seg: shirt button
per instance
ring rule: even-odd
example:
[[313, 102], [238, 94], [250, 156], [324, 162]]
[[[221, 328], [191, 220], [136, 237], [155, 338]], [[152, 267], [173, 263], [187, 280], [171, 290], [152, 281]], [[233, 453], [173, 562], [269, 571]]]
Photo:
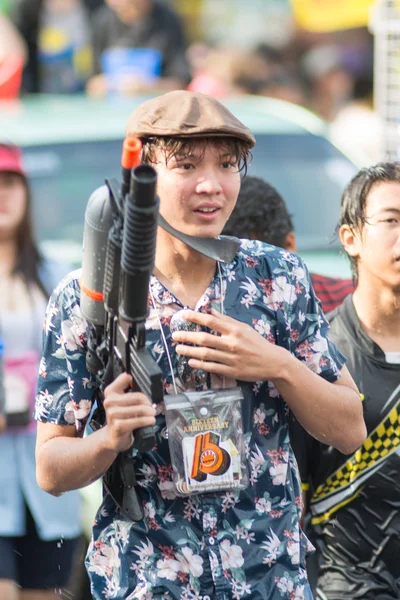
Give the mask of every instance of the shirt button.
[[[212, 537], [210, 537], [209, 540], [210, 545], [214, 545], [215, 541], [216, 540]], [[204, 599], [205, 600], [206, 600], [205, 596]]]
[[203, 600], [211, 600], [210, 596], [206, 595], [204, 597], [203, 595]]

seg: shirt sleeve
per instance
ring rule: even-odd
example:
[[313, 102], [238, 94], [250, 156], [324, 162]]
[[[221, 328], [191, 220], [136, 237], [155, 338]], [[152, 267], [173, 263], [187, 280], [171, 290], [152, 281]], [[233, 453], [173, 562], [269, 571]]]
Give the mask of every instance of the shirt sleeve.
[[87, 326], [80, 309], [80, 290], [76, 274], [69, 274], [54, 291], [49, 301], [43, 328], [43, 336], [42, 357], [39, 370], [34, 418], [39, 421], [63, 425], [75, 425], [79, 431], [83, 430], [88, 419], [93, 404], [96, 387], [96, 382], [87, 369], [86, 364], [87, 337], [86, 330]]
[[331, 382], [337, 381], [341, 376], [340, 371], [345, 363], [345, 358], [328, 337], [329, 324], [322, 310], [321, 305], [313, 289], [307, 267], [299, 257], [298, 264], [293, 266], [291, 277], [291, 287], [292, 295], [289, 308], [289, 349], [297, 358], [303, 362], [314, 372]]

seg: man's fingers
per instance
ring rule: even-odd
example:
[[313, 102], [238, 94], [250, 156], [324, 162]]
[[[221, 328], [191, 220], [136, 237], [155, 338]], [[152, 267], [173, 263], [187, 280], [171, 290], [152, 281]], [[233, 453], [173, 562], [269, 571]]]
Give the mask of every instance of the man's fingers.
[[154, 407], [150, 405], [145, 405], [142, 404], [134, 406], [125, 406], [121, 405], [113, 406], [107, 408], [107, 421], [109, 422], [112, 420], [125, 420], [137, 418], [145, 416], [155, 417], [156, 412]]
[[231, 328], [232, 324], [224, 317], [215, 311], [214, 310], [214, 314], [208, 314], [196, 311], [189, 310], [185, 310], [182, 317], [189, 321], [194, 323], [208, 328], [212, 330], [217, 331], [222, 334], [229, 333]]
[[217, 350], [211, 348], [201, 347], [196, 347], [181, 345], [177, 345], [176, 350], [177, 354], [184, 356], [186, 356], [204, 361], [216, 362], [229, 365], [232, 364], [232, 357], [230, 354]]
[[229, 376], [233, 376], [231, 367], [225, 364], [206, 361], [195, 359], [190, 359], [189, 366], [194, 369], [200, 369], [204, 371], [221, 375]]
[[119, 375], [113, 382], [108, 385], [105, 391], [108, 393], [114, 392], [117, 393], [123, 393], [126, 389], [132, 385], [132, 378], [130, 374], [124, 372]]
[[175, 342], [190, 344], [194, 344], [197, 346], [201, 346], [218, 349], [223, 349], [226, 347], [226, 343], [221, 336], [211, 334], [203, 332], [196, 332], [184, 331], [180, 330], [173, 333], [172, 337]]

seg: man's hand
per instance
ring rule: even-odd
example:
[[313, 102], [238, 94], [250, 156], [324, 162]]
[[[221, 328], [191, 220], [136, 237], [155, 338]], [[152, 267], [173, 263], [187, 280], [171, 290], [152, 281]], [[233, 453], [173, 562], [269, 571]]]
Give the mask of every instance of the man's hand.
[[142, 392], [125, 392], [132, 384], [132, 379], [129, 374], [123, 373], [116, 378], [105, 390], [104, 397], [104, 406], [106, 414], [107, 426], [103, 429], [107, 429], [107, 444], [108, 448], [118, 453], [127, 450], [132, 446], [134, 439], [133, 431], [142, 427], [151, 426], [155, 425], [155, 417], [156, 411], [149, 399]]
[[[173, 340], [180, 343], [175, 347], [178, 354], [190, 357], [189, 365], [194, 368], [244, 381], [264, 381], [278, 376], [279, 366], [285, 358], [281, 355], [286, 351], [268, 341], [250, 326], [230, 317], [213, 310], [211, 315], [189, 310], [183, 316], [189, 321], [210, 329], [221, 335], [216, 335], [203, 332], [176, 331], [172, 335]], [[194, 344], [194, 346], [188, 346], [184, 344]]]
[[2, 434], [6, 428], [6, 417], [4, 415], [0, 415], [0, 434]]

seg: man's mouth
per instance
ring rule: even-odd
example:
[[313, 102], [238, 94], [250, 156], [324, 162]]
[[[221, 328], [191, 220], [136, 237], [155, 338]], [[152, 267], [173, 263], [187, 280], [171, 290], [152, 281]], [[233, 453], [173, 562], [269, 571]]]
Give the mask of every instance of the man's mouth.
[[220, 209], [217, 207], [201, 207], [203, 208], [199, 208], [194, 212], [200, 212], [205, 214], [210, 213], [212, 213], [217, 211]]

